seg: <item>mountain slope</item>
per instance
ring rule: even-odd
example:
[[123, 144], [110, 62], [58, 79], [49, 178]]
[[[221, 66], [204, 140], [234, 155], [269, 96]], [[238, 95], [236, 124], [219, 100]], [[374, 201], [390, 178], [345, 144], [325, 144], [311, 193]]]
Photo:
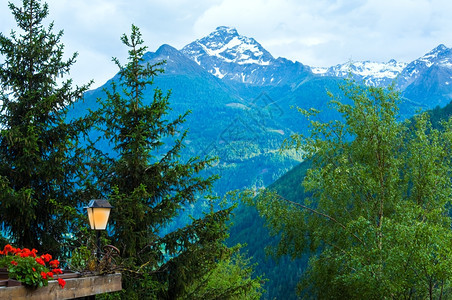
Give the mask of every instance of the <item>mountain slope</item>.
[[400, 74], [400, 77], [398, 81], [398, 84], [402, 90], [403, 90], [416, 80], [424, 76], [425, 72], [427, 72], [432, 66], [440, 68], [445, 68], [449, 69], [452, 68], [452, 49], [448, 48], [445, 45], [441, 44], [423, 56], [414, 61], [410, 63], [404, 68]]
[[[281, 157], [277, 152], [284, 138], [292, 132], [277, 118], [281, 113], [281, 108], [277, 105], [264, 93], [260, 90], [245, 94], [235, 87], [227, 83], [210, 73], [176, 49], [167, 45], [163, 45], [155, 52], [148, 52], [145, 56], [146, 61], [152, 63], [166, 60], [165, 72], [155, 78], [154, 84], [165, 92], [171, 89], [170, 105], [172, 109], [168, 118], [170, 119], [189, 110], [191, 111], [182, 130], [188, 129], [189, 133], [186, 140], [182, 159], [195, 155], [218, 157], [219, 161], [207, 171], [207, 175], [220, 174], [221, 178], [216, 184], [215, 193], [222, 194], [232, 189], [248, 187], [262, 187], [273, 181], [299, 161], [296, 157]], [[97, 106], [96, 99], [106, 97], [103, 88], [108, 88], [108, 83], [103, 87], [85, 94], [85, 101], [74, 110], [80, 112]], [[145, 101], [151, 101], [154, 91], [152, 86], [145, 91]]]
[[[269, 298], [275, 297], [278, 299], [296, 299], [294, 292], [282, 291], [282, 287], [290, 288], [294, 291], [296, 285], [287, 279], [288, 273], [292, 278], [299, 278], [307, 265], [307, 258], [292, 260], [284, 256], [278, 265], [271, 259], [267, 258], [265, 253], [264, 248], [270, 245], [276, 245], [278, 238], [269, 237], [267, 229], [261, 229], [264, 225], [264, 220], [258, 214], [254, 207], [243, 207], [240, 213], [241, 219], [237, 219], [236, 226], [231, 233], [231, 244], [248, 239], [252, 239], [253, 243], [248, 243], [246, 250], [253, 255], [254, 262], [258, 263], [257, 270], [262, 273], [266, 274], [274, 272], [282, 276], [272, 277], [272, 281], [268, 282]], [[304, 161], [286, 173], [268, 187], [271, 190], [275, 191], [284, 198], [294, 202], [301, 203], [307, 195], [302, 184], [303, 180], [311, 166], [311, 161]], [[437, 108], [428, 111], [433, 125], [436, 129], [440, 127], [440, 122], [449, 119], [452, 115], [452, 102], [451, 102], [443, 108]], [[244, 216], [249, 216], [243, 221]]]
[[[151, 101], [156, 86], [165, 91], [171, 90], [170, 105], [172, 109], [168, 119], [192, 110], [181, 130], [189, 130], [181, 160], [194, 155], [218, 156], [218, 162], [208, 169], [204, 175], [220, 174], [221, 178], [215, 187], [214, 193], [222, 195], [228, 190], [247, 188], [260, 188], [271, 184], [294, 166], [300, 163], [300, 157], [295, 153], [278, 153], [283, 140], [295, 132], [306, 133], [308, 122], [292, 107], [315, 108], [323, 112], [318, 116], [324, 121], [339, 118], [338, 114], [329, 108], [327, 90], [339, 96], [338, 86], [346, 75], [346, 67], [340, 65], [321, 72], [300, 63], [281, 58], [275, 58], [254, 39], [239, 35], [236, 29], [219, 26], [214, 32], [178, 50], [168, 45], [162, 45], [157, 51], [145, 53], [146, 62], [154, 63], [166, 59], [165, 73], [155, 77], [155, 86], [146, 89], [146, 101]], [[448, 65], [450, 56], [448, 47], [441, 47], [409, 65], [393, 61], [383, 64], [365, 62], [356, 65], [355, 72], [358, 79], [365, 79], [370, 84], [388, 84], [395, 79], [400, 80], [399, 87], [404, 88], [401, 109], [404, 118], [412, 116], [418, 108], [425, 109], [446, 103], [450, 93], [447, 79], [452, 76]], [[276, 267], [276, 262], [262, 262], [264, 268], [269, 265], [273, 266], [271, 272], [267, 270], [267, 278], [275, 283], [267, 294], [282, 299], [295, 298], [293, 289], [283, 285], [291, 280], [294, 287], [303, 267], [284, 257], [283, 264]], [[231, 239], [252, 245], [259, 242], [273, 242], [262, 237], [262, 222], [249, 210], [239, 209], [236, 214], [237, 229], [232, 228]], [[72, 110], [73, 117], [97, 106], [96, 99], [106, 97], [102, 89], [109, 87], [108, 83], [99, 89], [86, 93], [85, 100]], [[189, 215], [201, 214], [205, 207], [187, 207], [175, 226], [189, 222]], [[254, 249], [250, 254], [263, 257], [263, 251]], [[408, 79], [401, 81], [402, 74]]]

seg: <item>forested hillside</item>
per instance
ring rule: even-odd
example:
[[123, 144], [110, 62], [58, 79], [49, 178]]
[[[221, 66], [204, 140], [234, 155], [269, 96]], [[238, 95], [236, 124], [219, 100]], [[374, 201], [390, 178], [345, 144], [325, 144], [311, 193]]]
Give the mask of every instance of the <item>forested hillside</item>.
[[[254, 259], [258, 264], [257, 270], [264, 273], [271, 273], [278, 269], [277, 274], [283, 274], [275, 277], [276, 279], [267, 283], [267, 287], [268, 293], [265, 295], [270, 299], [275, 296], [279, 298], [296, 299], [295, 292], [297, 282], [292, 279], [296, 277], [300, 279], [303, 272], [305, 272], [307, 267], [307, 257], [292, 260], [290, 255], [281, 255], [280, 251], [275, 253], [278, 258], [274, 258], [268, 257], [263, 249], [267, 247], [273, 248], [272, 253], [276, 247], [281, 236], [270, 237], [270, 233], [268, 229], [261, 230], [261, 227], [265, 227], [265, 219], [259, 216], [254, 207], [243, 207], [239, 215], [246, 215], [250, 218], [239, 218], [232, 229], [232, 239], [234, 242], [246, 240], [246, 236], [254, 232], [263, 236], [259, 237], [253, 236], [253, 241], [246, 246], [245, 250], [254, 255]], [[268, 187], [268, 191], [273, 191], [285, 199], [298, 203], [303, 203], [306, 197], [312, 197], [312, 193], [306, 193], [302, 183], [305, 179], [307, 172], [312, 166], [312, 160], [306, 160], [289, 171]], [[427, 112], [434, 127], [442, 130], [440, 123], [448, 120], [452, 115], [451, 107], [452, 103], [449, 103], [446, 107], [442, 108], [438, 107]], [[414, 118], [408, 121], [411, 131], [415, 130], [414, 124], [415, 120]], [[288, 287], [290, 283], [292, 290], [284, 290], [284, 287]], [[279, 261], [279, 264], [274, 265], [274, 261]]]

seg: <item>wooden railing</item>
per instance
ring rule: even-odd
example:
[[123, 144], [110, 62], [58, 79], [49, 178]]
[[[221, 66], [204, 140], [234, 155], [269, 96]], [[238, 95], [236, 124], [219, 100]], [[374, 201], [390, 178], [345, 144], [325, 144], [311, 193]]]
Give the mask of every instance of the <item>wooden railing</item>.
[[56, 280], [49, 281], [48, 286], [35, 289], [31, 289], [21, 285], [17, 281], [11, 280], [0, 280], [0, 299], [5, 300], [23, 300], [21, 299], [42, 300], [71, 299], [94, 296], [100, 294], [118, 291], [122, 290], [122, 277], [120, 273], [111, 274], [96, 276], [79, 277], [78, 273], [65, 273], [63, 277], [66, 282], [64, 289], [61, 288]]

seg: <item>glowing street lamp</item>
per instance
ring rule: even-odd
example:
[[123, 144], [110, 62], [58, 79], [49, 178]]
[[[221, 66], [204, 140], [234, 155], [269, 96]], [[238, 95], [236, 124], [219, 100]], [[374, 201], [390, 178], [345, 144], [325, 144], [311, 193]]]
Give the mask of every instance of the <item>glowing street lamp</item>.
[[97, 256], [98, 262], [100, 259], [100, 231], [105, 230], [107, 225], [110, 212], [112, 207], [113, 208], [107, 200], [99, 199], [94, 199], [96, 200], [91, 200], [86, 208], [87, 209], [88, 217], [91, 229], [96, 230], [97, 240]]

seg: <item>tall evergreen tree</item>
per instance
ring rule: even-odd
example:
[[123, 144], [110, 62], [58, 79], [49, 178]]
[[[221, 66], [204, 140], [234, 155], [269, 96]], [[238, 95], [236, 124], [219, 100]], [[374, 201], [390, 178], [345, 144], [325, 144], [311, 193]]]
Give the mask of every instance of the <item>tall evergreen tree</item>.
[[[205, 178], [198, 174], [209, 165], [212, 160], [194, 157], [185, 162], [181, 162], [180, 153], [186, 133], [179, 130], [180, 125], [184, 122], [187, 113], [172, 120], [168, 119], [170, 93], [164, 93], [158, 88], [154, 88], [154, 96], [149, 103], [144, 103], [144, 91], [152, 85], [154, 77], [162, 71], [160, 63], [152, 65], [142, 60], [146, 50], [138, 28], [132, 24], [131, 36], [123, 35], [120, 40], [129, 48], [129, 59], [127, 65], [122, 65], [117, 59], [113, 59], [119, 68], [118, 83], [113, 82], [109, 89], [105, 89], [106, 99], [99, 99], [100, 108], [92, 113], [98, 130], [102, 133], [100, 138], [110, 145], [112, 151], [106, 152], [96, 149], [96, 160], [92, 163], [93, 174], [97, 175], [88, 189], [93, 190], [101, 186], [99, 197], [107, 197], [114, 207], [111, 217], [112, 233], [112, 243], [117, 246], [130, 269], [137, 272], [124, 273], [124, 299], [143, 298], [173, 299], [184, 298], [189, 293], [195, 293], [192, 287], [203, 288], [201, 282], [214, 270], [220, 260], [227, 259], [233, 251], [225, 246], [223, 242], [227, 235], [226, 221], [230, 218], [231, 208], [215, 212], [212, 210], [202, 218], [194, 220], [191, 224], [162, 236], [162, 229], [173, 221], [179, 210], [193, 202], [211, 188], [216, 176]], [[250, 280], [235, 282], [242, 286], [236, 290], [250, 289], [257, 282]], [[228, 286], [223, 291], [225, 296], [235, 291]]]
[[64, 121], [69, 106], [79, 99], [88, 86], [72, 88], [72, 80], [61, 80], [75, 62], [77, 54], [72, 55], [67, 61], [63, 61], [63, 51], [64, 45], [60, 42], [63, 32], [53, 33], [53, 22], [46, 29], [42, 22], [48, 15], [48, 6], [37, 0], [23, 0], [22, 7], [17, 7], [10, 2], [9, 7], [17, 23], [18, 32], [12, 30], [10, 38], [0, 33], [0, 53], [5, 60], [0, 66], [0, 96], [1, 103], [0, 128], [0, 217], [9, 237], [20, 246], [33, 247], [49, 251], [58, 251], [62, 233], [67, 232], [67, 227], [70, 220], [64, 210], [65, 206], [76, 207], [78, 202], [75, 193], [77, 179], [80, 169], [82, 156], [77, 146], [78, 135], [85, 130], [81, 123]]

